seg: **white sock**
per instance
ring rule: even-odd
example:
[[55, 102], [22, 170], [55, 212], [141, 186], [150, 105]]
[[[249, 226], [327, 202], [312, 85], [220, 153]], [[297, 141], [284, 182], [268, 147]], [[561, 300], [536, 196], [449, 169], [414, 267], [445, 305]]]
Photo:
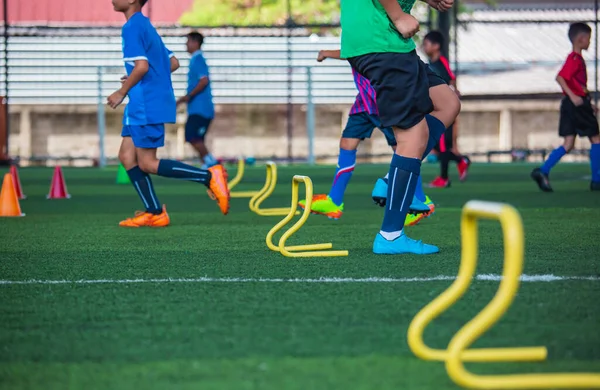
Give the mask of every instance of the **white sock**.
[[388, 232], [380, 231], [380, 235], [381, 235], [388, 241], [392, 241], [396, 239], [402, 235], [403, 231], [401, 229], [400, 231], [390, 232]]
[[389, 179], [389, 172], [385, 174], [387, 175], [384, 176], [384, 179]]

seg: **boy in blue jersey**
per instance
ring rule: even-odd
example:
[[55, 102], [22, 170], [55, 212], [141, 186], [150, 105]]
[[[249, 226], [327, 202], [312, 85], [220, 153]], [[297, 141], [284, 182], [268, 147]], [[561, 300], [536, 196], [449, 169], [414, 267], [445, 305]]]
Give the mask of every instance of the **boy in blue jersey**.
[[198, 153], [204, 164], [202, 168], [209, 168], [219, 163], [208, 150], [205, 144], [204, 139], [215, 113], [209, 76], [209, 70], [201, 49], [204, 39], [203, 35], [198, 32], [192, 32], [187, 35], [187, 52], [192, 55], [189, 64], [187, 94], [177, 100], [177, 105], [187, 102], [187, 107], [188, 117], [185, 128], [185, 134], [186, 142], [190, 143]]
[[129, 100], [124, 113], [122, 134], [123, 138], [119, 153], [119, 159], [124, 166], [145, 207], [145, 211], [121, 222], [119, 226], [130, 227], [139, 227], [143, 226], [158, 227], [168, 226], [170, 222], [165, 206], [161, 206], [155, 193], [149, 174], [157, 174], [161, 176], [193, 181], [206, 185], [210, 196], [217, 201], [223, 214], [227, 214], [229, 209], [229, 193], [227, 185], [227, 175], [221, 164], [204, 170], [173, 160], [156, 158], [157, 148], [164, 146], [164, 123], [174, 123], [176, 118], [176, 103], [170, 74], [179, 67], [178, 61], [166, 47], [154, 27], [141, 11], [147, 0], [111, 0], [115, 11], [123, 13], [127, 20], [122, 29], [122, 40], [124, 60], [127, 74], [122, 80], [122, 87], [108, 97], [107, 102], [110, 107], [116, 109], [128, 95]]

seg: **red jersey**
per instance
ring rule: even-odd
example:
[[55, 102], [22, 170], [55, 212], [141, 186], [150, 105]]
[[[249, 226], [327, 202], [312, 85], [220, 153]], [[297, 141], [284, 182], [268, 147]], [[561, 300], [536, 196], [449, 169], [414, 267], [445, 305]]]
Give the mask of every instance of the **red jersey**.
[[565, 80], [568, 86], [573, 92], [577, 96], [585, 97], [588, 93], [587, 86], [587, 71], [585, 62], [582, 56], [578, 53], [572, 52], [568, 56], [562, 68], [558, 74], [560, 76]]

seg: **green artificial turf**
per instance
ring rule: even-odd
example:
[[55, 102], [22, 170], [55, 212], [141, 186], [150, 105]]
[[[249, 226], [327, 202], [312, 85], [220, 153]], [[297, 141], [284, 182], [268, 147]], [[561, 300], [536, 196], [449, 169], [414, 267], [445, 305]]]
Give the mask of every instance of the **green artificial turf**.
[[[480, 374], [523, 372], [600, 371], [600, 279], [600, 193], [589, 192], [589, 166], [582, 164], [560, 164], [552, 173], [553, 194], [541, 193], [529, 177], [532, 164], [474, 164], [468, 182], [454, 182], [451, 188], [426, 190], [437, 206], [434, 216], [407, 230], [409, 236], [439, 245], [442, 253], [432, 256], [374, 256], [371, 251], [372, 241], [380, 226], [383, 210], [373, 204], [369, 196], [375, 179], [387, 171], [384, 165], [358, 165], [347, 192], [344, 216], [337, 222], [314, 214], [288, 245], [331, 241], [336, 249], [349, 249], [349, 257], [289, 259], [267, 249], [264, 236], [282, 217], [259, 217], [248, 210], [248, 199], [232, 199], [231, 215], [223, 216], [199, 184], [154, 178], [160, 201], [168, 205], [172, 225], [163, 229], [123, 229], [116, 224], [141, 206], [133, 187], [115, 184], [116, 169], [64, 169], [71, 200], [46, 200], [52, 169], [24, 168], [19, 171], [27, 199], [20, 202], [25, 218], [0, 218], [0, 281], [34, 281], [26, 284], [0, 284], [0, 389], [400, 389], [431, 390], [458, 389], [446, 374], [443, 363], [420, 361], [408, 350], [405, 331], [416, 312], [448, 286], [452, 281], [340, 282], [265, 282], [258, 279], [383, 278], [455, 276], [460, 260], [460, 215], [463, 204], [471, 199], [507, 202], [515, 206], [522, 215], [526, 234], [526, 257], [524, 271], [526, 275], [591, 276], [597, 279], [522, 283], [518, 296], [506, 316], [475, 344], [479, 346], [548, 346], [549, 359], [541, 363], [471, 364], [467, 367]], [[465, 297], [431, 325], [424, 340], [435, 347], [444, 347], [456, 331], [487, 304], [497, 289], [498, 282], [476, 280]], [[279, 185], [264, 207], [289, 206], [292, 174], [306, 174], [313, 179], [316, 193], [328, 192], [334, 167], [279, 166]], [[480, 223], [480, 274], [501, 274], [503, 243], [499, 224], [487, 221]], [[249, 167], [237, 190], [254, 190], [263, 186], [264, 166]], [[432, 180], [437, 172], [437, 165], [424, 165], [424, 181]], [[50, 285], [47, 281], [81, 281]], [[196, 279], [184, 282], [170, 279]]]

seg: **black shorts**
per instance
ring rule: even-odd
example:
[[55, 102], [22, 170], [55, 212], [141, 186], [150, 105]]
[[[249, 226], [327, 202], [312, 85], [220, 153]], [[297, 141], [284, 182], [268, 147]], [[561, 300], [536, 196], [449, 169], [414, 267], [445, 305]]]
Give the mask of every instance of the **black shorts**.
[[203, 141], [212, 120], [212, 119], [204, 117], [200, 115], [191, 114], [193, 115], [189, 115], [185, 127], [185, 138], [186, 142]]
[[559, 135], [562, 137], [578, 135], [584, 137], [591, 137], [599, 134], [599, 126], [589, 97], [584, 97], [584, 103], [580, 106], [575, 106], [569, 97], [563, 97], [560, 108]]
[[450, 127], [446, 129], [444, 133], [441, 137], [438, 143], [434, 148], [438, 153], [442, 153], [448, 151], [452, 151], [450, 150], [454, 147], [453, 140], [453, 126], [450, 126]]
[[366, 138], [370, 138], [374, 129], [379, 128], [384, 135], [389, 146], [395, 146], [397, 144], [393, 130], [390, 128], [384, 128], [381, 126], [381, 122], [378, 116], [373, 114], [369, 114], [365, 112], [354, 114], [350, 114], [346, 126], [342, 132], [342, 138], [352, 138], [364, 140]]
[[412, 128], [424, 119], [426, 115], [433, 111], [433, 104], [429, 96], [429, 88], [444, 83], [419, 57], [415, 51], [407, 53], [374, 53], [351, 58], [348, 61], [355, 70], [369, 80], [376, 93], [376, 97], [379, 114], [383, 127], [395, 126], [404, 129]]

